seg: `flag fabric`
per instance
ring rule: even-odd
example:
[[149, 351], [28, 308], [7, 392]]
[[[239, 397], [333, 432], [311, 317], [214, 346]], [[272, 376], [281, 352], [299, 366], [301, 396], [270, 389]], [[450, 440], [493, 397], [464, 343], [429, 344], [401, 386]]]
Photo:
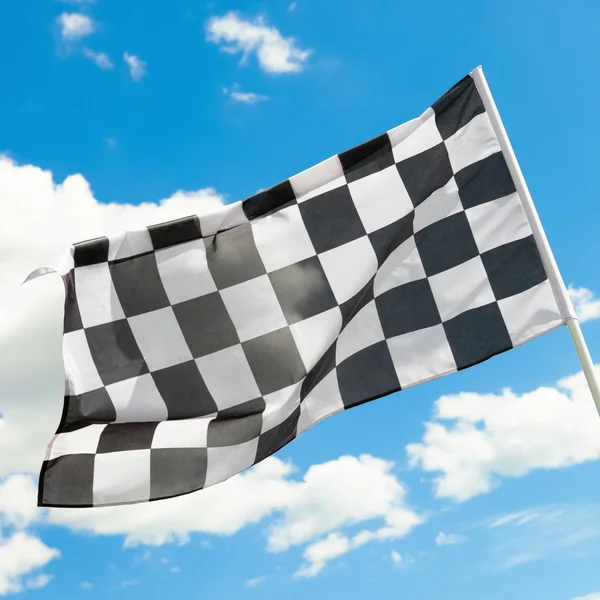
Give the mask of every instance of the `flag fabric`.
[[173, 497], [217, 484], [267, 458], [320, 420], [346, 409], [484, 361], [564, 324], [534, 236], [489, 116], [473, 78], [468, 75], [419, 117], [359, 146], [335, 156], [259, 194], [206, 216], [194, 216], [73, 245], [61, 273], [66, 287], [63, 346], [66, 388], [62, 419], [42, 467], [38, 501], [41, 506], [86, 507], [144, 502]]

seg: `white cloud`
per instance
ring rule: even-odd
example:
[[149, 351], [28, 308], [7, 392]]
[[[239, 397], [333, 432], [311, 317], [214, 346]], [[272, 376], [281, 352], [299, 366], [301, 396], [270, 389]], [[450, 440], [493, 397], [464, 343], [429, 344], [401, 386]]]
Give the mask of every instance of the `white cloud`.
[[565, 560], [597, 555], [598, 540], [600, 539], [600, 505], [564, 504], [566, 505], [553, 505], [526, 510], [495, 518], [486, 527], [487, 538], [486, 545], [488, 550], [486, 554], [494, 561], [495, 567], [503, 570], [513, 568], [524, 564], [548, 559]]
[[442, 532], [439, 532], [436, 537], [435, 540], [437, 546], [441, 546], [454, 545], [459, 544], [467, 540], [466, 536], [458, 534], [446, 534]]
[[124, 61], [128, 65], [131, 78], [136, 82], [139, 82], [147, 73], [147, 62], [141, 60], [138, 56], [125, 52], [123, 56]]
[[71, 42], [79, 40], [90, 35], [94, 32], [95, 28], [94, 22], [89, 16], [79, 13], [62, 13], [57, 19], [60, 29], [60, 34], [64, 41]]
[[245, 582], [244, 587], [250, 588], [255, 587], [261, 584], [266, 580], [266, 576], [260, 576], [248, 580]]
[[463, 501], [489, 491], [498, 483], [498, 477], [520, 477], [534, 469], [558, 468], [600, 458], [600, 423], [583, 373], [559, 381], [556, 387], [541, 387], [525, 394], [516, 394], [507, 388], [498, 394], [461, 393], [440, 398], [435, 405], [434, 420], [426, 423], [424, 435], [420, 443], [409, 444], [406, 448], [412, 466], [438, 474], [434, 481], [436, 496]]
[[250, 104], [254, 104], [258, 102], [268, 100], [268, 97], [251, 92], [245, 92], [233, 91], [231, 94], [231, 98], [235, 101], [241, 103]]
[[[326, 537], [308, 546], [302, 555], [305, 562], [294, 574], [295, 579], [313, 578], [318, 575], [329, 562], [344, 555], [353, 550], [360, 548], [373, 541], [381, 541], [403, 537], [408, 531], [402, 532], [398, 530], [392, 532], [388, 529], [382, 528], [378, 530], [363, 530], [350, 538], [338, 532], [331, 533]], [[390, 556], [393, 563], [397, 566], [404, 562], [403, 557], [393, 549]]]
[[491, 528], [501, 527], [510, 523], [514, 523], [518, 525], [522, 525], [531, 521], [538, 519], [540, 516], [538, 513], [530, 511], [520, 511], [520, 512], [508, 514], [501, 517], [493, 521], [490, 525]]
[[17, 474], [12, 476], [5, 480], [0, 482], [0, 525], [9, 525], [20, 529], [24, 528], [38, 519], [40, 513], [36, 503], [37, 487], [33, 479], [29, 476], [21, 474]]
[[292, 37], [284, 38], [277, 28], [268, 25], [263, 17], [259, 17], [253, 21], [246, 20], [235, 12], [230, 12], [221, 17], [213, 17], [206, 24], [207, 40], [221, 46], [222, 51], [232, 54], [242, 53], [242, 63], [246, 62], [250, 54], [255, 53], [261, 69], [269, 73], [277, 74], [286, 73], [296, 73], [305, 69], [307, 60], [313, 51], [300, 48]]
[[324, 539], [309, 546], [303, 554], [303, 558], [307, 561], [308, 564], [299, 569], [293, 576], [297, 578], [308, 578], [315, 577], [325, 566], [327, 562], [339, 557], [346, 553], [352, 549], [358, 547], [359, 544], [338, 533], [332, 533]]
[[579, 596], [571, 600], [600, 600], [600, 592], [595, 592], [597, 593], [593, 593], [583, 596]]
[[53, 579], [53, 575], [43, 574], [38, 575], [29, 579], [25, 583], [25, 587], [29, 589], [40, 589], [44, 587]]
[[[284, 509], [283, 519], [271, 528], [268, 538], [268, 546], [271, 551], [278, 552], [310, 541], [318, 537], [338, 529], [374, 519], [384, 519], [384, 524], [375, 532], [368, 532], [369, 536], [385, 539], [404, 536], [415, 526], [422, 522], [422, 518], [405, 506], [405, 489], [392, 473], [393, 463], [367, 455], [357, 457], [344, 455], [336, 460], [310, 467], [297, 491], [289, 500]], [[367, 495], [363, 490], [370, 490]]]
[[93, 584], [90, 582], [82, 582], [81, 585], [81, 589], [85, 591], [88, 591], [92, 589], [93, 588]]
[[60, 555], [57, 549], [50, 548], [37, 538], [23, 532], [17, 532], [11, 537], [4, 540], [0, 539], [0, 596], [20, 592], [26, 587], [34, 588], [46, 585], [50, 579], [47, 575], [40, 575], [28, 578], [29, 574], [45, 566], [52, 560]]
[[586, 288], [578, 288], [571, 285], [568, 289], [569, 293], [574, 305], [575, 311], [580, 322], [583, 323], [591, 320], [600, 319], [600, 299], [596, 298], [594, 292]]
[[[343, 456], [336, 460], [311, 467], [305, 475], [301, 490], [293, 496], [283, 512], [283, 519], [271, 527], [268, 538], [268, 549], [274, 552], [284, 551], [290, 547], [307, 543], [328, 533], [325, 538], [317, 541], [308, 546], [303, 554], [305, 563], [295, 574], [296, 578], [314, 577], [323, 569], [327, 562], [373, 541], [382, 541], [404, 537], [416, 526], [423, 522], [423, 518], [405, 505], [405, 489], [391, 473], [393, 463], [369, 456]], [[340, 529], [380, 518], [384, 522], [377, 528], [363, 530], [350, 538], [338, 533]]]
[[288, 8], [290, 12], [294, 12], [297, 7], [297, 2], [291, 2]]
[[260, 101], [268, 100], [268, 97], [264, 96], [251, 92], [237, 92], [235, 91], [231, 93], [231, 97], [234, 101], [242, 103], [250, 104], [254, 104]]
[[89, 59], [97, 65], [100, 69], [105, 70], [109, 70], [115, 68], [110, 58], [106, 53], [100, 52], [96, 52], [86, 47], [83, 50], [84, 56]]
[[239, 88], [239, 84], [235, 83], [231, 88], [224, 87], [222, 91], [227, 96], [235, 102], [239, 103], [250, 104], [255, 104], [259, 102], [269, 100], [270, 97], [251, 92], [242, 92]]
[[55, 263], [71, 243], [127, 229], [133, 229], [195, 213], [207, 213], [220, 209], [223, 199], [213, 189], [203, 189], [193, 192], [180, 191], [157, 203], [146, 203], [136, 206], [124, 204], [102, 204], [94, 198], [88, 182], [80, 175], [69, 176], [61, 183], [55, 183], [51, 173], [30, 165], [19, 165], [0, 155], [0, 286], [2, 290], [0, 330], [0, 477], [22, 472], [38, 474], [47, 444], [54, 433], [61, 415], [63, 394], [62, 335], [63, 286], [59, 276], [46, 276], [20, 287], [21, 283], [30, 272], [41, 265]]

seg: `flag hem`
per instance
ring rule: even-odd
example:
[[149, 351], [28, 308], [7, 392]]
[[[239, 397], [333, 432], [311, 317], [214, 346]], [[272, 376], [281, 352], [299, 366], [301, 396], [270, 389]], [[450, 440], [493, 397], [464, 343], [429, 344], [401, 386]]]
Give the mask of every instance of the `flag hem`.
[[477, 66], [470, 74], [478, 91], [487, 113], [512, 177], [536, 243], [564, 325], [569, 318], [577, 318], [571, 299], [561, 275], [524, 177], [486, 79], [481, 66]]

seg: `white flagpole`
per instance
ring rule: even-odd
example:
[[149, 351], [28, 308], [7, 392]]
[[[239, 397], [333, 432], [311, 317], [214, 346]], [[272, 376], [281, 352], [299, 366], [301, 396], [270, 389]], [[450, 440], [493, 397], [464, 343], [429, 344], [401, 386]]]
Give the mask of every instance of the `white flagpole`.
[[588, 383], [594, 402], [600, 416], [600, 386], [593, 362], [586, 343], [582, 333], [578, 319], [576, 318], [569, 318], [566, 322]]
[[600, 417], [600, 386], [593, 362], [583, 335], [571, 300], [559, 270], [519, 165], [481, 67], [477, 67], [471, 74], [481, 97], [497, 137], [527, 216], [562, 317], [567, 326], [572, 339], [598, 413]]

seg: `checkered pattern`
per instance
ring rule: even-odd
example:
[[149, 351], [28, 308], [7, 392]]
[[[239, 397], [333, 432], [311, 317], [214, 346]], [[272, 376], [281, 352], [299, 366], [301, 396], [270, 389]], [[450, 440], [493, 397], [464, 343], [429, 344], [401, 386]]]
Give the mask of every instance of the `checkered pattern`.
[[270, 189], [206, 217], [196, 216], [72, 246], [70, 267], [65, 270], [66, 302], [64, 334], [66, 397], [61, 425], [49, 448], [40, 479], [39, 505], [81, 507], [134, 503], [171, 497], [214, 485], [265, 459], [323, 418], [362, 403], [481, 362], [541, 334], [563, 323], [529, 224], [489, 118], [472, 78], [467, 76], [420, 117], [326, 161]]

